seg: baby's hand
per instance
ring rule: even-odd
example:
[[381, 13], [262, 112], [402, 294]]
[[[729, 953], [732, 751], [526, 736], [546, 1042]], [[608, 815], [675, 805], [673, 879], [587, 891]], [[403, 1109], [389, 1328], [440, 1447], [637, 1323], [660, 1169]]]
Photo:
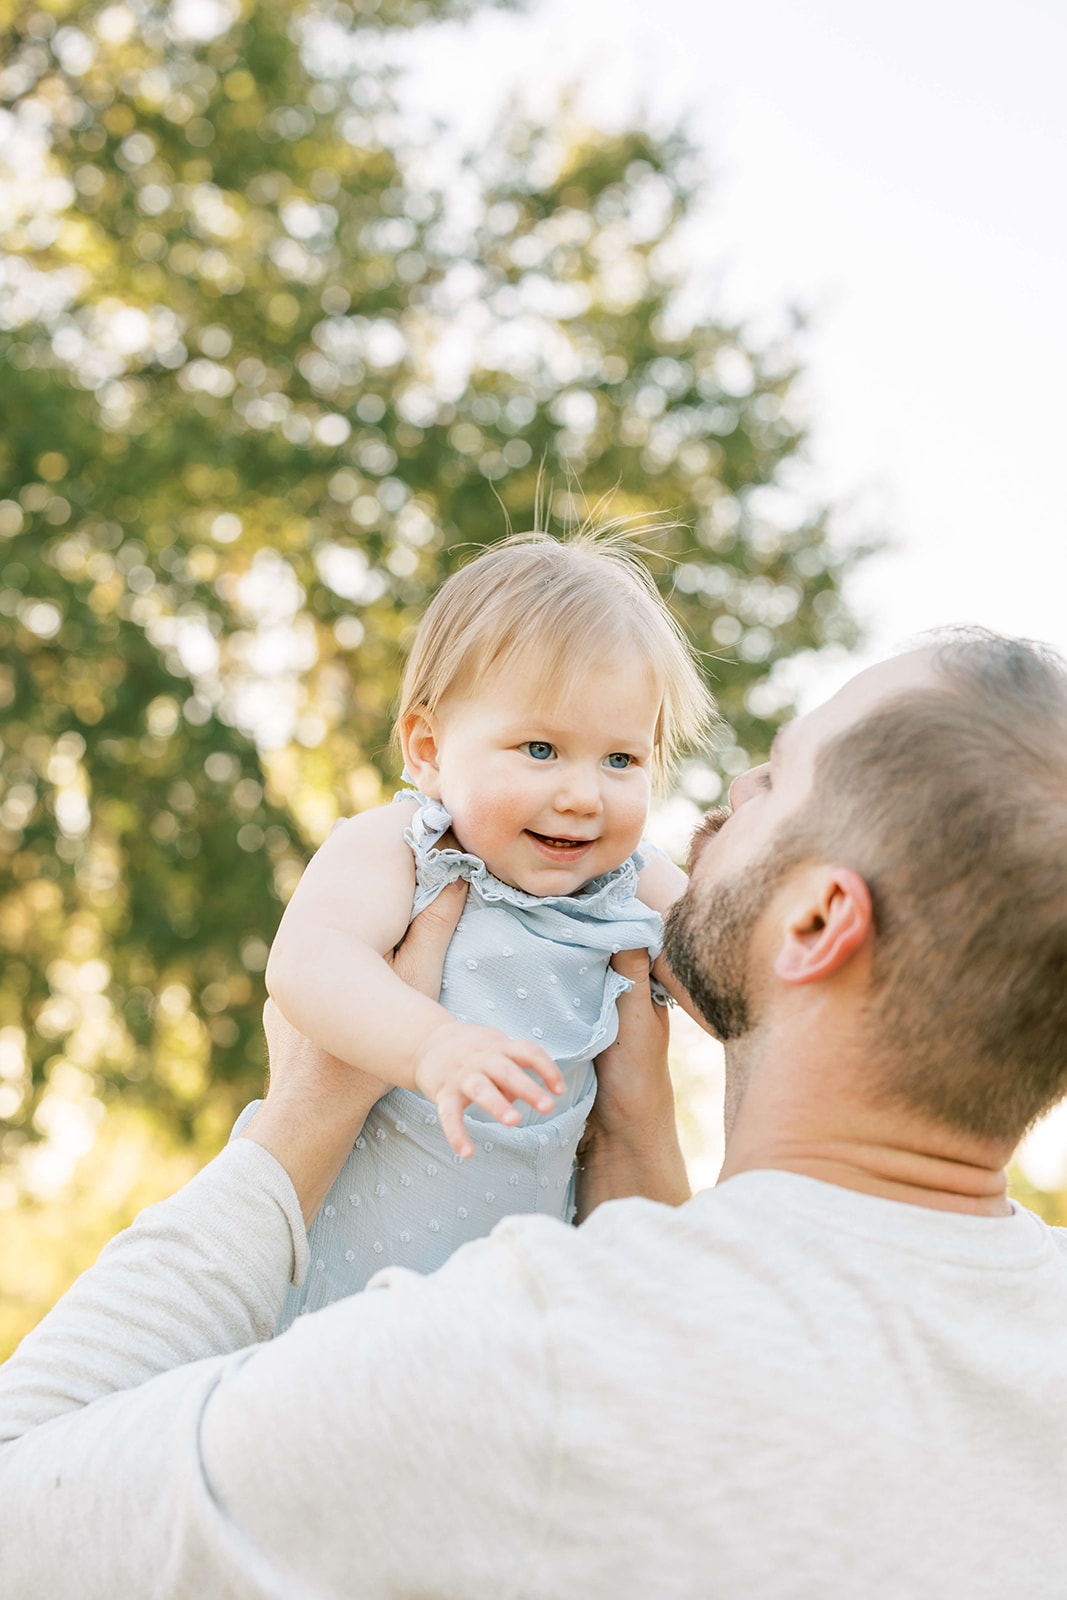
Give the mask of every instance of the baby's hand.
[[459, 1155], [469, 1158], [474, 1148], [464, 1126], [463, 1111], [468, 1104], [476, 1104], [504, 1124], [516, 1125], [521, 1119], [512, 1102], [521, 1098], [541, 1113], [552, 1110], [553, 1097], [528, 1074], [534, 1071], [554, 1094], [562, 1093], [565, 1085], [558, 1068], [542, 1048], [529, 1042], [512, 1039], [499, 1030], [452, 1020], [435, 1029], [419, 1048], [413, 1065], [416, 1087], [436, 1104], [443, 1132]]

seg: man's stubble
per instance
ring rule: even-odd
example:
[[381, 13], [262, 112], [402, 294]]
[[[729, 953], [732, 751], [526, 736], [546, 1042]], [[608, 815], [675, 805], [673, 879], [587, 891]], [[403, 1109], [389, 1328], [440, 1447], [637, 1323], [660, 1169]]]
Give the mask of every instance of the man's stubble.
[[[758, 858], [742, 874], [704, 889], [693, 882], [666, 917], [664, 951], [669, 965], [726, 1050], [726, 1099], [724, 1117], [728, 1137], [748, 1080], [752, 1042], [760, 1017], [758, 974], [753, 971], [752, 951], [754, 930], [774, 894], [800, 857], [794, 838], [791, 849], [784, 839]], [[710, 818], [704, 834], [717, 832], [728, 812]]]

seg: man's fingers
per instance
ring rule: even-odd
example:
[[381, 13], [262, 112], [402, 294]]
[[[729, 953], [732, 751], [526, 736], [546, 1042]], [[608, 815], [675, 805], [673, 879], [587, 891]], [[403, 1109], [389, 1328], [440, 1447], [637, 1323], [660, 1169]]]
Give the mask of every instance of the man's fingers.
[[630, 980], [632, 986], [629, 992], [619, 996], [620, 1037], [624, 1035], [636, 1019], [641, 1019], [645, 1029], [653, 1033], [665, 1032], [669, 1027], [667, 1008], [653, 1004], [651, 990], [651, 968], [646, 948], [618, 952], [612, 957], [611, 965], [622, 976]]
[[448, 947], [463, 911], [468, 887], [465, 881], [460, 880], [444, 888], [433, 902], [414, 919], [393, 958], [393, 969], [405, 983], [435, 1000], [439, 997], [444, 963]]
[[443, 937], [447, 943], [451, 938], [460, 919], [465, 903], [469, 886], [466, 880], [459, 879], [444, 887], [430, 904], [413, 921], [413, 925], [433, 930], [434, 940]]
[[649, 983], [650, 969], [648, 950], [644, 948], [620, 951], [611, 957], [611, 966], [622, 976], [630, 980], [635, 986]]

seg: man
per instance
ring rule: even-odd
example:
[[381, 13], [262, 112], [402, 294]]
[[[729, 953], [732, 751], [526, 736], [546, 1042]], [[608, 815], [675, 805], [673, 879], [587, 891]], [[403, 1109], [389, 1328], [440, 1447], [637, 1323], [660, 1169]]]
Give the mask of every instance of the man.
[[306, 1318], [266, 1345], [286, 1279], [305, 1251], [301, 1222], [320, 1204], [374, 1090], [310, 1048], [274, 1038], [272, 1087], [247, 1136], [114, 1243], [0, 1374], [0, 1593], [20, 1600], [167, 1597], [669, 1597], [746, 1596], [748, 1600], [980, 1600], [1009, 1593], [1050, 1600], [1065, 1593], [1067, 1538], [1061, 1503], [1067, 1452], [1067, 1251], [1062, 1236], [1008, 1201], [1004, 1168], [1021, 1133], [1067, 1086], [1067, 670], [1048, 651], [990, 636], [959, 636], [870, 670], [778, 737], [770, 764], [735, 781], [730, 816], [713, 818], [695, 845], [690, 887], [669, 920], [669, 958], [727, 1044], [727, 1155], [718, 1188], [677, 1205], [683, 1187], [652, 1007], [629, 1009], [615, 1055], [606, 1060], [585, 1175], [587, 1220], [575, 1230], [536, 1216], [510, 1219], [428, 1279], [392, 1270], [379, 1287]]

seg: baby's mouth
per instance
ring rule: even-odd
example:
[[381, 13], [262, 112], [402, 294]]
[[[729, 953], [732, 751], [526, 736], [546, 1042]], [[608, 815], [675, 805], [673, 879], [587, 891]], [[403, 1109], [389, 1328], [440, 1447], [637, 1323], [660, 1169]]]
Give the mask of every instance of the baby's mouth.
[[561, 853], [577, 853], [593, 843], [592, 839], [563, 838], [543, 835], [532, 830], [527, 830], [531, 837], [543, 846]]

